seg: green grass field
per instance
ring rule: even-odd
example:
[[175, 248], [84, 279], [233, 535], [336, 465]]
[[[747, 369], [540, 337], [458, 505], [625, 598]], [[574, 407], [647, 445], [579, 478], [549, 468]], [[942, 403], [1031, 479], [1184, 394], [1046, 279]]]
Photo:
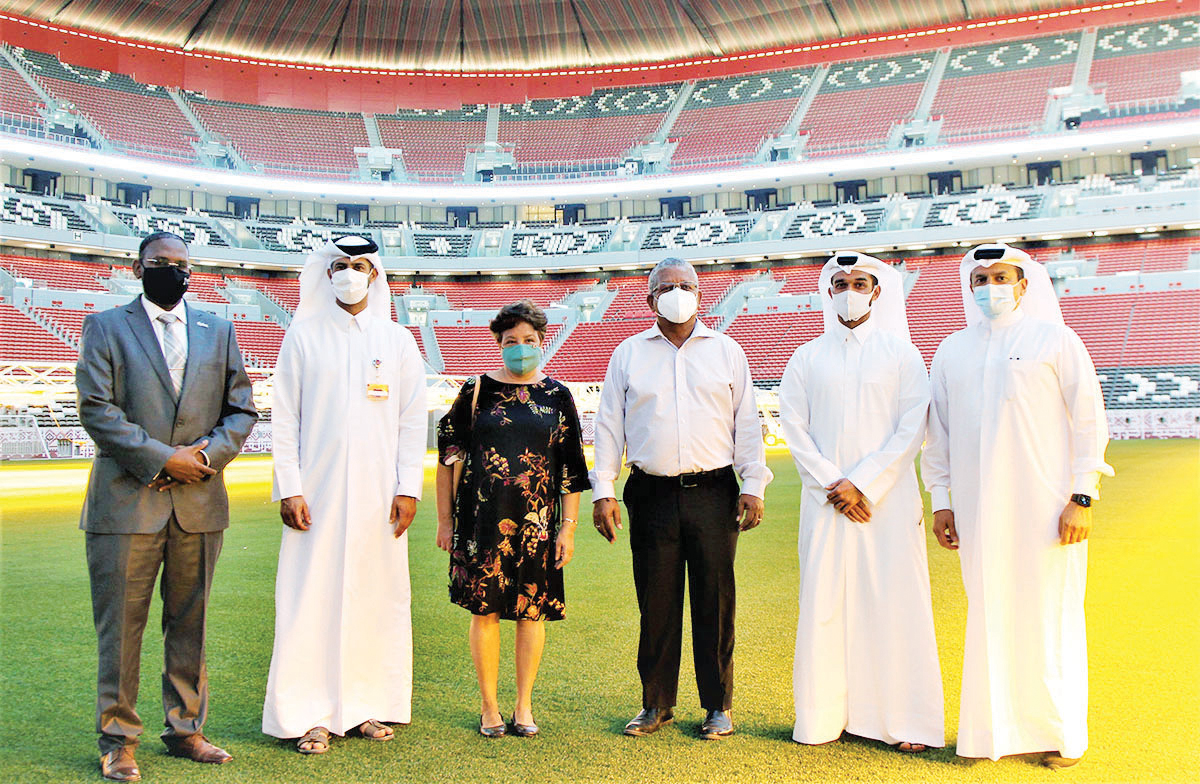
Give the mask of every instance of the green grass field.
[[[387, 744], [345, 739], [324, 756], [307, 758], [260, 732], [261, 708], [272, 642], [273, 588], [280, 525], [269, 495], [270, 461], [243, 457], [228, 472], [234, 512], [216, 577], [208, 637], [212, 704], [206, 733], [236, 756], [230, 765], [211, 767], [166, 757], [159, 742], [161, 641], [147, 634], [139, 709], [149, 728], [137, 757], [147, 782], [650, 781], [1194, 781], [1200, 778], [1200, 614], [1195, 603], [1200, 590], [1200, 452], [1195, 441], [1115, 442], [1108, 452], [1118, 476], [1105, 484], [1091, 545], [1088, 605], [1091, 688], [1090, 751], [1080, 767], [1053, 774], [1023, 758], [972, 762], [954, 756], [965, 605], [957, 558], [928, 541], [945, 694], [948, 748], [914, 757], [877, 743], [853, 738], [816, 748], [791, 743], [791, 673], [797, 586], [796, 536], [800, 485], [785, 451], [771, 453], [776, 479], [768, 491], [766, 522], [742, 538], [738, 558], [737, 735], [723, 742], [702, 742], [694, 734], [701, 718], [686, 650], [677, 723], [648, 739], [623, 738], [621, 728], [641, 705], [634, 661], [637, 626], [627, 538], [610, 547], [583, 524], [567, 580], [568, 620], [551, 626], [534, 705], [543, 736], [486, 741], [476, 734], [477, 696], [466, 643], [467, 614], [446, 599], [446, 556], [435, 548], [432, 485], [410, 533], [415, 643], [414, 721]], [[82, 533], [75, 529], [87, 463], [4, 465], [0, 488], [3, 522], [0, 628], [0, 782], [99, 781], [93, 730], [95, 656]], [[512, 703], [511, 657], [505, 653], [501, 700]], [[363, 666], [388, 651], [363, 651]], [[512, 651], [512, 626], [504, 625], [506, 651]]]

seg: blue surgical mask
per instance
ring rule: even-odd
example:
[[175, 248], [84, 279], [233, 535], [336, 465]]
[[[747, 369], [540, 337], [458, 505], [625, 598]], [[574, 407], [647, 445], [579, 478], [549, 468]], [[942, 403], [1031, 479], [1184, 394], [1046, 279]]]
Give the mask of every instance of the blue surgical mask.
[[524, 376], [532, 372], [539, 366], [541, 358], [541, 351], [539, 347], [528, 344], [515, 344], [507, 346], [502, 349], [502, 356], [505, 367], [513, 374], [519, 376]]
[[1017, 308], [1017, 300], [1015, 294], [1015, 284], [989, 284], [977, 286], [974, 290], [974, 299], [985, 317], [989, 319], [994, 319], [1012, 312]]

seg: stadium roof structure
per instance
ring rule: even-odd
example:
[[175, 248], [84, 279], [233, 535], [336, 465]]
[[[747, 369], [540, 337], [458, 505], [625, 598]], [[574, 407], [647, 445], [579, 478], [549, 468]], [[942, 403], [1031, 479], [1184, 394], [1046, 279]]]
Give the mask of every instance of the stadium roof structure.
[[653, 63], [754, 51], [891, 30], [960, 23], [978, 19], [1087, 5], [1087, 0], [738, 0], [349, 0], [1, 0], [0, 9], [35, 20], [192, 51], [310, 64], [444, 71], [517, 70], [578, 67], [626, 63]]

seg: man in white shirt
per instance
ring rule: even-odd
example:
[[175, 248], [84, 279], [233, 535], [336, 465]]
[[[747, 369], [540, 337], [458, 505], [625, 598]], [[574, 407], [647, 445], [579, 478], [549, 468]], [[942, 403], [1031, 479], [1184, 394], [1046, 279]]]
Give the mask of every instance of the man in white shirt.
[[823, 268], [819, 282], [826, 327], [822, 336], [798, 348], [787, 365], [779, 392], [780, 413], [787, 442], [803, 482], [799, 543], [801, 581], [794, 667], [795, 742], [816, 745], [837, 740], [844, 731], [898, 746], [902, 751], [919, 751], [944, 745], [942, 684], [933, 622], [922, 503], [914, 462], [925, 432], [929, 387], [923, 359], [909, 337], [901, 276], [894, 268], [870, 256], [851, 252], [835, 255]]
[[622, 525], [614, 488], [624, 457], [631, 470], [623, 498], [629, 513], [634, 579], [641, 617], [638, 666], [643, 686], [643, 709], [625, 728], [626, 735], [648, 735], [673, 720], [678, 686], [685, 567], [691, 602], [693, 656], [701, 706], [707, 711], [700, 736], [713, 740], [733, 733], [734, 561], [738, 533], [760, 524], [763, 513], [763, 493], [773, 474], [767, 467], [750, 371], [743, 349], [729, 337], [705, 326], [697, 317], [700, 293], [696, 271], [682, 259], [668, 258], [659, 263], [650, 274], [647, 302], [658, 316], [655, 326], [622, 342], [610, 360], [595, 420], [595, 452], [592, 476], [595, 527], [612, 543]]
[[391, 296], [374, 241], [344, 236], [311, 253], [300, 279], [300, 304], [281, 348], [274, 383], [274, 492], [284, 525], [277, 576], [275, 639], [264, 705], [263, 732], [279, 738], [298, 738], [297, 750], [308, 755], [327, 752], [332, 736], [354, 732], [372, 740], [389, 741], [394, 732], [386, 723], [409, 723], [411, 706], [412, 654], [407, 536], [421, 494], [427, 425], [424, 366], [412, 334], [391, 319]]
[[968, 605], [957, 752], [960, 756], [998, 758], [1005, 755], [1041, 752], [1047, 768], [1074, 765], [1087, 749], [1087, 661], [1084, 606], [1087, 551], [1092, 502], [1098, 495], [1099, 475], [1114, 473], [1103, 457], [1109, 439], [1100, 387], [1090, 356], [1079, 337], [1065, 325], [1047, 271], [1024, 252], [1000, 243], [975, 247], [963, 259], [960, 276], [967, 327], [948, 336], [937, 349], [931, 369], [932, 401], [921, 475], [932, 496], [935, 533], [941, 546], [958, 551]]

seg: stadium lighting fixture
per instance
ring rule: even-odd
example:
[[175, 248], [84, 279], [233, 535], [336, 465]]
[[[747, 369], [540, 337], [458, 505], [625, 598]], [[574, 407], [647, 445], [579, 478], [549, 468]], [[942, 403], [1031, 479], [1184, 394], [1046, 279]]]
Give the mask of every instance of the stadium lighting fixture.
[[1046, 234], [1040, 236], [1039, 239], [1044, 241], [1055, 240], [1059, 240], [1063, 238], [1063, 234]]
[[1188, 223], [1190, 224], [1185, 224], [1180, 227], [1184, 230], [1195, 230], [1200, 229], [1200, 223]]
[[765, 256], [758, 255], [756, 256], [749, 256], [741, 257], [741, 260], [747, 262], [754, 262], [761, 261], [765, 260]]
[[1090, 233], [1092, 236], [1103, 237], [1108, 236], [1109, 232], [1106, 230], [1096, 230]]
[[784, 254], [780, 257], [785, 260], [793, 260], [803, 258], [803, 254], [799, 253], [787, 253], [789, 254]]
[[928, 249], [930, 245], [922, 244], [917, 245], [911, 245], [906, 247], [905, 250], [915, 251], [919, 251]]

